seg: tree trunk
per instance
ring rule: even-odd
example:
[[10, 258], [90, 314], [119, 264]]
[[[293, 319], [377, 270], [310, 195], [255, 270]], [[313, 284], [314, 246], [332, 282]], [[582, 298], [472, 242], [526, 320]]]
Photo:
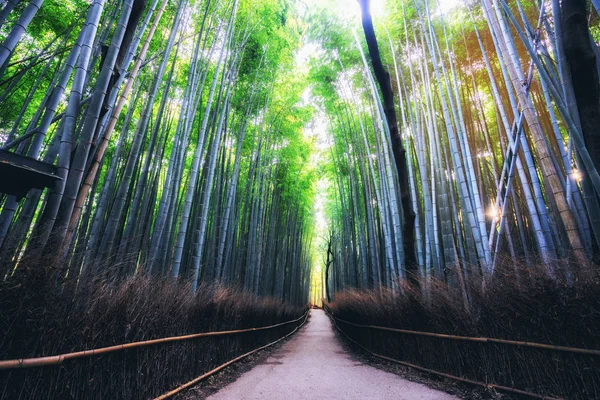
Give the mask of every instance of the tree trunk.
[[415, 214], [412, 207], [409, 184], [406, 154], [399, 131], [398, 123], [394, 105], [394, 97], [392, 89], [390, 75], [383, 66], [374, 29], [370, 12], [370, 0], [359, 0], [362, 12], [362, 23], [375, 76], [377, 80], [382, 93], [385, 116], [389, 127], [394, 158], [397, 167], [403, 213], [403, 245], [405, 257], [405, 266], [409, 280], [418, 284], [418, 266], [415, 254], [414, 241]]
[[585, 144], [596, 169], [600, 172], [600, 85], [596, 59], [593, 49], [594, 43], [592, 43], [587, 21], [586, 0], [563, 0], [561, 5], [562, 19], [562, 38], [565, 52], [570, 71], [578, 111]]

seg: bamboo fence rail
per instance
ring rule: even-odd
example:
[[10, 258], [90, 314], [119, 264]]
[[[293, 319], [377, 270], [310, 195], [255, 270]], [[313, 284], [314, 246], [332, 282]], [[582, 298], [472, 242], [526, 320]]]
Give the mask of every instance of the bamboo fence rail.
[[294, 323], [299, 321], [307, 316], [308, 309], [302, 316], [296, 319], [268, 326], [226, 331], [208, 332], [186, 335], [163, 338], [129, 343], [106, 347], [51, 356], [6, 360], [0, 361], [0, 370], [16, 369], [60, 365], [65, 361], [74, 359], [94, 356], [129, 349], [173, 342], [184, 341], [206, 337], [221, 336], [239, 334], [267, 330]]
[[235, 358], [196, 378], [154, 399], [155, 400], [162, 400], [170, 398], [184, 390], [193, 386], [230, 365], [259, 351], [272, 346], [292, 335], [306, 323], [308, 311], [300, 318], [305, 318], [303, 322], [288, 334], [272, 342], [253, 350]]
[[490, 389], [494, 389], [526, 396], [532, 398], [548, 400], [562, 400], [562, 398], [542, 395], [510, 387], [489, 383], [476, 381], [441, 372], [385, 356], [374, 352], [352, 338], [338, 326], [338, 322], [345, 323], [356, 327], [420, 336], [434, 337], [451, 340], [464, 341], [483, 343], [493, 343], [558, 351], [596, 356], [600, 355], [600, 351], [596, 350], [576, 348], [561, 346], [555, 346], [537, 343], [516, 341], [481, 337], [471, 337], [441, 334], [434, 333], [399, 329], [370, 325], [357, 324], [335, 317], [329, 308], [325, 303], [323, 308], [334, 324], [337, 330], [342, 334], [350, 341], [355, 344], [368, 353], [378, 358], [428, 373], [473, 385]]
[[368, 353], [378, 358], [379, 358], [425, 372], [450, 379], [473, 385], [490, 389], [494, 389], [517, 394], [533, 398], [545, 400], [565, 400], [562, 398], [540, 395], [535, 393], [529, 392], [514, 388], [495, 384], [476, 381], [437, 371], [392, 358], [373, 352], [355, 340], [349, 337], [337, 324], [337, 319], [330, 314], [328, 310], [324, 308], [332, 320], [336, 329], [346, 337], [350, 341]]
[[531, 342], [508, 340], [495, 338], [477, 337], [471, 337], [445, 334], [441, 334], [430, 332], [416, 331], [372, 325], [359, 324], [344, 320], [333, 316], [327, 307], [328, 314], [337, 321], [357, 327], [383, 331], [420, 336], [424, 336], [433, 337], [451, 340], [476, 342], [481, 343], [491, 343], [534, 348], [573, 353], [583, 354], [595, 356], [600, 356], [600, 350], [579, 348], [560, 346]]

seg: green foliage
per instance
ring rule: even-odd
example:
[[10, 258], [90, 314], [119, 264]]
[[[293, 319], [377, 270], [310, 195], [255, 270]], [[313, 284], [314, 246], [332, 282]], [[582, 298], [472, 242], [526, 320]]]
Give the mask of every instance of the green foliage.
[[[28, 27], [26, 40], [22, 40], [19, 44], [16, 51], [10, 59], [8, 66], [0, 83], [0, 93], [8, 91], [7, 95], [0, 104], [0, 130], [10, 130], [12, 122], [16, 120], [24, 104], [27, 105], [27, 98], [31, 97], [30, 103], [35, 106], [42, 101], [45, 91], [51, 82], [54, 71], [59, 67], [66, 57], [78, 34], [88, 6], [84, 0], [46, 0]], [[4, 39], [13, 27], [21, 12], [28, 2], [22, 1], [11, 13], [7, 22], [0, 31], [0, 42]], [[21, 132], [35, 113], [35, 107], [29, 107], [26, 111], [22, 122], [19, 127]], [[17, 76], [21, 78], [16, 86], [11, 86]], [[31, 89], [37, 87], [36, 92], [30, 93]]]

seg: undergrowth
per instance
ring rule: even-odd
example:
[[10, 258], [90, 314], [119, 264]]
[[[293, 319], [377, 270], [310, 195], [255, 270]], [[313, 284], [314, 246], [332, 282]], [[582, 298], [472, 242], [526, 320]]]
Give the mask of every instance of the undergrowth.
[[[280, 300], [259, 297], [232, 288], [200, 286], [194, 296], [188, 285], [142, 277], [133, 278], [118, 284], [109, 284], [101, 280], [80, 284], [78, 288], [57, 286], [54, 279], [29, 278], [25, 280], [0, 282], [0, 360], [47, 356], [138, 341], [203, 332], [230, 330], [266, 326], [298, 318], [305, 311], [300, 307], [283, 304]], [[154, 345], [86, 358], [65, 361], [62, 365], [16, 370], [0, 370], [0, 398], [13, 400], [26, 399], [144, 399], [154, 397], [196, 377], [235, 357], [278, 338], [292, 331], [297, 323], [269, 330], [221, 337], [200, 338], [188, 341]]]
[[[334, 316], [354, 323], [463, 336], [497, 338], [590, 349], [600, 349], [600, 280], [597, 270], [575, 277], [552, 279], [546, 275], [534, 272], [541, 269], [518, 265], [517, 280], [513, 264], [509, 270], [500, 271], [483, 286], [480, 281], [469, 280], [469, 302], [467, 307], [460, 292], [439, 281], [422, 282], [421, 288], [403, 286], [403, 294], [393, 294], [390, 290], [372, 291], [349, 290], [336, 294], [335, 299], [329, 306]], [[560, 396], [569, 399], [600, 399], [600, 357], [596, 356], [499, 344], [456, 341], [440, 338], [372, 330], [339, 323], [340, 327], [352, 338], [376, 353], [434, 370], [477, 381], [512, 387], [544, 395]]]

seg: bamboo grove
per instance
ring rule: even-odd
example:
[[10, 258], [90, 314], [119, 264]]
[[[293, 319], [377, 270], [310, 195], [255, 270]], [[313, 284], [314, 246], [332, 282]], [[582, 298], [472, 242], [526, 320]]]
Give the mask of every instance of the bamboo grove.
[[272, 296], [303, 305], [308, 297], [313, 170], [304, 166], [312, 145], [302, 136], [302, 127], [312, 116], [311, 106], [300, 102], [306, 79], [293, 73], [294, 57], [301, 30], [292, 6], [286, 0], [103, 0], [83, 1], [33, 0], [27, 4], [12, 0], [4, 3], [1, 11], [0, 82], [0, 141], [3, 149], [55, 164], [61, 180], [48, 190], [32, 189], [24, 199], [4, 195], [0, 196], [0, 275], [8, 280], [33, 268], [55, 268], [57, 284], [100, 278], [116, 281], [138, 274], [190, 281], [194, 291], [200, 282], [233, 285], [258, 294]]
[[[7, 0], [0, 11], [0, 149], [56, 165], [59, 181], [47, 190], [32, 189], [24, 199], [0, 194], [0, 274], [5, 281], [38, 269], [52, 270], [58, 285], [100, 278], [115, 282], [140, 274], [190, 282], [193, 291], [202, 283], [231, 285], [301, 304], [308, 299], [315, 247], [314, 197], [326, 196], [326, 213], [330, 223], [325, 249], [325, 284], [328, 294], [350, 287], [365, 289], [386, 286], [401, 292], [404, 281], [442, 280], [461, 291], [466, 302], [471, 279], [489, 279], [499, 272], [518, 275], [517, 261], [552, 278], [576, 279], [580, 270], [599, 257], [600, 241], [600, 136], [598, 9], [582, 0], [426, 0], [386, 0], [385, 15], [370, 16], [368, 0], [347, 7], [362, 8], [362, 16], [329, 12], [326, 2], [279, 0], [30, 0]], [[329, 144], [318, 151], [307, 129], [322, 115]], [[299, 65], [298, 53], [313, 45], [308, 68]], [[330, 180], [326, 193], [318, 193], [318, 180]]]
[[[331, 140], [329, 174], [332, 178], [328, 208], [333, 220], [328, 234], [325, 277], [328, 297], [345, 288], [373, 289], [382, 284], [398, 291], [411, 274], [426, 284], [431, 279], [445, 281], [469, 299], [469, 280], [486, 280], [499, 271], [519, 277], [518, 264], [543, 271], [551, 278], [575, 279], [577, 271], [597, 259], [600, 240], [600, 186], [597, 124], [591, 128], [589, 116], [598, 115], [598, 50], [596, 44], [598, 9], [585, 10], [585, 2], [565, 1], [483, 0], [460, 2], [449, 12], [437, 1], [401, 0], [386, 2], [387, 18], [373, 18], [379, 46], [393, 87], [401, 144], [406, 152], [406, 165], [396, 163], [387, 110], [371, 48], [367, 47], [360, 23], [344, 24], [328, 12], [313, 13], [311, 39], [320, 44], [320, 57], [313, 61], [311, 75], [318, 104], [327, 114]], [[401, 172], [408, 175], [410, 207], [415, 211], [414, 249], [418, 271], [408, 270], [403, 239], [406, 215], [402, 202]], [[586, 29], [577, 31], [561, 20], [577, 16]], [[585, 62], [571, 62], [587, 50]], [[573, 50], [574, 37], [579, 41]]]

